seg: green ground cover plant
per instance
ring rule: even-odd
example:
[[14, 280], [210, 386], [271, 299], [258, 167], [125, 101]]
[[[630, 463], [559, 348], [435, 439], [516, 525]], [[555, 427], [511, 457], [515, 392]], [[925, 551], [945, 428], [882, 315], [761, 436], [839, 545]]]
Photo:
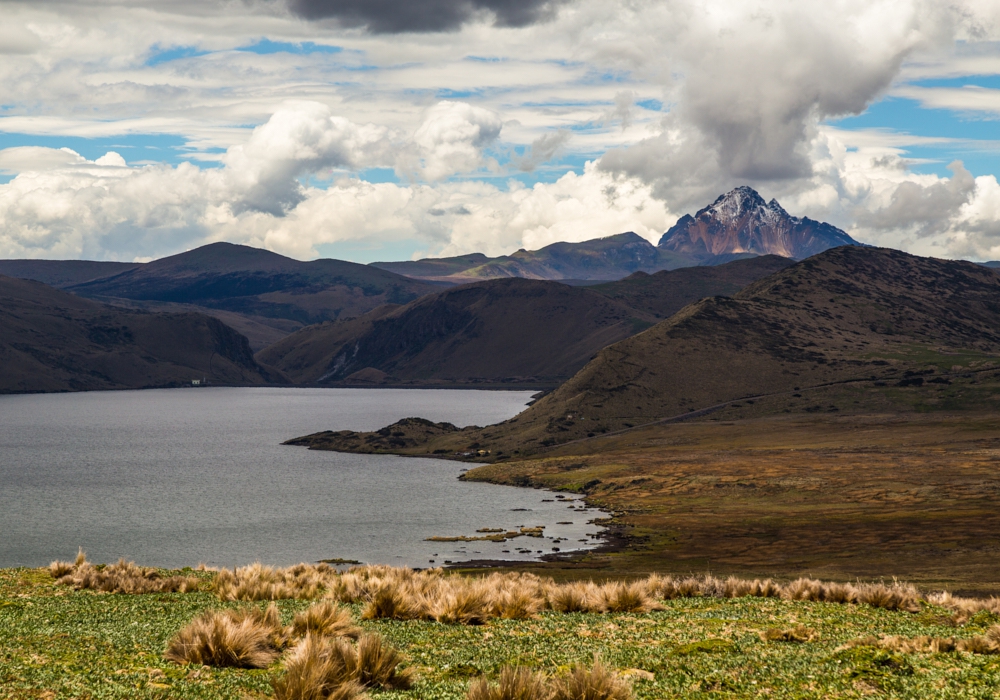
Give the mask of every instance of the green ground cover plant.
[[[635, 698], [845, 698], [868, 697], [929, 698], [994, 698], [1000, 691], [1000, 655], [986, 643], [1000, 616], [986, 609], [968, 615], [941, 596], [941, 605], [922, 600], [911, 610], [889, 610], [868, 605], [752, 597], [724, 598], [705, 596], [661, 599], [655, 611], [613, 613], [539, 611], [524, 619], [492, 618], [478, 625], [446, 624], [430, 620], [362, 619], [363, 602], [338, 604], [366, 634], [376, 634], [403, 657], [399, 669], [413, 680], [409, 690], [373, 687], [365, 691], [373, 698], [463, 699], [475, 683], [496, 684], [506, 667], [526, 669], [558, 680], [600, 657], [601, 663], [627, 681]], [[109, 593], [59, 584], [47, 570], [0, 569], [0, 698], [274, 698], [274, 683], [283, 677], [287, 656], [264, 669], [220, 668], [170, 662], [163, 656], [172, 638], [199, 616], [213, 610], [267, 609], [271, 602], [222, 600], [212, 588], [213, 572], [160, 572], [201, 579], [200, 590], [191, 592]], [[274, 601], [284, 626], [293, 629], [316, 599], [285, 598]], [[955, 650], [934, 652], [924, 639], [983, 640], [977, 652]], [[783, 636], [773, 630], [801, 632]]]

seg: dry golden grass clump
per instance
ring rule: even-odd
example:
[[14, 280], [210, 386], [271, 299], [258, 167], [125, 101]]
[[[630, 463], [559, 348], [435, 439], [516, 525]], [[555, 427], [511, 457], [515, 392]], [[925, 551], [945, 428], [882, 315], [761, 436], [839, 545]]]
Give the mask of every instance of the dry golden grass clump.
[[371, 634], [362, 635], [356, 645], [343, 638], [332, 639], [309, 632], [286, 660], [284, 674], [273, 682], [276, 697], [280, 700], [313, 700], [338, 699], [347, 700], [360, 697], [366, 688], [408, 689], [411, 684], [411, 672], [397, 668], [403, 659], [397, 650], [384, 644], [380, 636]]
[[413, 588], [402, 585], [387, 584], [374, 593], [363, 609], [362, 618], [366, 620], [379, 619], [411, 620], [418, 619], [426, 619], [428, 615], [426, 600]]
[[582, 665], [575, 665], [567, 675], [556, 679], [553, 685], [552, 700], [630, 700], [632, 696], [631, 687], [627, 680], [603, 664], [599, 657], [595, 657], [593, 664], [589, 667]]
[[911, 612], [919, 612], [922, 595], [913, 585], [895, 582], [890, 585], [879, 583], [861, 584], [857, 586], [857, 602], [878, 608]]
[[482, 585], [458, 585], [443, 586], [434, 597], [428, 606], [427, 613], [429, 617], [444, 624], [480, 625], [490, 620], [490, 598], [491, 591]]
[[912, 638], [896, 636], [885, 636], [880, 638], [871, 636], [849, 642], [844, 648], [863, 646], [877, 647], [895, 652], [908, 653], [947, 653], [956, 651], [986, 655], [1000, 655], [1000, 625], [994, 625], [983, 634], [964, 639], [957, 639], [953, 637], [935, 637], [924, 635]]
[[567, 613], [590, 612], [594, 611], [594, 604], [599, 598], [597, 586], [591, 582], [574, 582], [552, 587], [548, 593], [547, 601], [550, 608], [556, 612]]
[[328, 565], [324, 564], [315, 565], [301, 564], [285, 568], [269, 567], [258, 562], [253, 564], [232, 570], [222, 569], [217, 573], [213, 585], [214, 590], [221, 600], [233, 601], [237, 600], [250, 601], [292, 599], [314, 599], [320, 597], [337, 575], [336, 571]]
[[420, 571], [379, 566], [356, 568], [332, 579], [327, 595], [346, 602], [365, 603], [364, 619], [421, 619], [453, 624], [481, 624], [492, 618], [526, 618], [545, 610], [568, 613], [649, 612], [661, 608], [660, 601], [684, 597], [709, 597], [732, 598], [747, 596], [845, 604], [862, 604], [891, 610], [918, 611], [924, 600], [956, 611], [967, 618], [980, 610], [1000, 611], [1000, 598], [982, 602], [955, 598], [943, 593], [925, 599], [914, 586], [896, 581], [889, 583], [841, 583], [802, 578], [783, 584], [770, 579], [749, 580], [730, 577], [724, 579], [708, 576], [676, 578], [656, 575], [630, 582], [572, 582], [560, 584], [528, 574], [496, 573], [479, 579], [446, 574], [439, 569]]
[[663, 608], [654, 598], [647, 583], [641, 580], [629, 583], [615, 582], [608, 583], [601, 587], [602, 609], [607, 612], [618, 613], [627, 612], [644, 613]]
[[446, 576], [439, 570], [415, 572], [407, 569], [371, 568], [375, 571], [353, 570], [343, 575], [330, 594], [341, 600], [365, 602], [362, 619], [433, 620], [447, 624], [482, 624], [492, 618], [523, 619], [531, 617], [547, 606], [547, 589], [551, 582], [530, 574], [509, 573], [503, 574], [495, 573], [483, 578], [472, 578], [455, 575]]
[[545, 601], [532, 591], [513, 588], [500, 591], [490, 598], [490, 614], [501, 619], [529, 619], [534, 617], [544, 606]]
[[87, 561], [85, 553], [80, 550], [74, 563], [54, 561], [49, 566], [49, 573], [62, 584], [72, 586], [77, 589], [89, 589], [112, 593], [140, 594], [159, 592], [189, 592], [199, 590], [199, 580], [195, 577], [172, 576], [164, 578], [156, 568], [142, 567], [121, 558], [117, 563], [105, 566], [96, 566]]
[[403, 660], [402, 655], [394, 648], [384, 643], [380, 635], [374, 634], [364, 634], [358, 639], [355, 650], [356, 658], [354, 669], [355, 679], [365, 687], [375, 687], [405, 690], [412, 685], [412, 673], [410, 669], [400, 669], [399, 665]]
[[279, 678], [272, 682], [276, 698], [280, 700], [324, 700], [330, 698], [346, 700], [360, 697], [364, 690], [360, 683], [351, 678], [351, 663], [355, 657], [352, 645], [344, 639], [330, 639], [309, 633], [285, 661], [285, 673]]
[[543, 674], [519, 667], [503, 667], [495, 685], [484, 678], [480, 678], [472, 683], [466, 695], [466, 700], [549, 700], [552, 696], [552, 690], [547, 679]]
[[947, 592], [929, 594], [926, 598], [929, 603], [942, 607], [954, 613], [956, 624], [962, 624], [979, 612], [987, 612], [1000, 615], [1000, 598], [992, 597], [985, 599], [973, 599], [956, 597]]
[[762, 638], [766, 641], [774, 641], [798, 643], [803, 643], [815, 641], [819, 638], [819, 634], [815, 629], [807, 627], [801, 624], [798, 624], [790, 628], [770, 628], [762, 634]]
[[287, 636], [282, 626], [278, 609], [272, 603], [264, 612], [257, 608], [234, 610], [211, 610], [205, 612], [179, 631], [169, 642], [165, 656], [170, 661], [222, 667], [255, 668], [265, 668], [279, 656], [281, 650], [287, 643]]
[[295, 615], [292, 626], [292, 634], [299, 637], [303, 637], [309, 633], [330, 637], [348, 637], [356, 639], [361, 635], [362, 630], [355, 625], [349, 611], [340, 609], [337, 604], [328, 601], [324, 601], [312, 605], [305, 610]]
[[630, 700], [632, 696], [631, 687], [626, 679], [603, 664], [599, 657], [595, 657], [592, 666], [574, 665], [567, 675], [552, 678], [525, 668], [503, 667], [495, 685], [482, 677], [472, 683], [466, 695], [466, 700]]
[[254, 607], [231, 610], [211, 610], [205, 612], [179, 631], [169, 642], [165, 657], [178, 663], [192, 663], [214, 666], [232, 666], [248, 668], [263, 668], [270, 664], [294, 639], [310, 635], [337, 638], [341, 637], [358, 638], [362, 632], [354, 623], [347, 611], [339, 609], [336, 604], [325, 601], [313, 605], [296, 615], [291, 626], [283, 627], [278, 609], [273, 602], [264, 610]]

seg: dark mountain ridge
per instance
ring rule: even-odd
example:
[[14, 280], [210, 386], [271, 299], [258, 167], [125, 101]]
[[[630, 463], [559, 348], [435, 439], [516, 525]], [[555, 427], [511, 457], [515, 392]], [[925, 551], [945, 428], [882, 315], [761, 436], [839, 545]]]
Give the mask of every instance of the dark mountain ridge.
[[256, 364], [246, 338], [215, 318], [195, 313], [154, 313], [124, 310], [68, 294], [37, 281], [0, 277], [0, 393], [126, 389], [189, 385], [193, 379], [206, 379], [215, 384], [258, 385], [280, 379], [280, 375], [268, 372]]
[[0, 275], [14, 278], [35, 280], [57, 288], [62, 288], [96, 279], [112, 276], [139, 266], [142, 263], [131, 263], [77, 260], [11, 259], [13, 260], [0, 260]]
[[302, 262], [261, 249], [227, 243], [214, 243], [183, 253], [154, 261], [112, 276], [71, 286], [69, 290], [82, 296], [119, 297], [129, 299], [210, 304], [222, 307], [248, 305], [238, 300], [278, 292], [303, 294], [337, 286], [346, 287], [357, 291], [362, 297], [384, 297], [389, 304], [412, 300], [418, 291], [433, 290], [432, 286], [364, 265], [329, 259]]
[[440, 290], [441, 286], [359, 264], [329, 259], [302, 262], [261, 249], [226, 243], [216, 243], [144, 264], [107, 277], [70, 285], [65, 289], [78, 295], [133, 308], [172, 311], [196, 311], [214, 315], [248, 335], [255, 349], [261, 349], [303, 326], [328, 320], [358, 316], [386, 303], [405, 303], [425, 294]]
[[296, 383], [383, 383], [520, 384], [553, 386], [569, 377], [603, 347], [642, 330], [705, 295], [732, 294], [750, 282], [793, 263], [777, 256], [765, 256], [712, 268], [687, 268], [648, 275], [640, 272], [620, 281], [589, 287], [573, 287], [549, 281], [503, 278], [456, 287], [395, 308], [384, 307], [358, 318], [308, 327], [257, 354], [261, 362], [279, 369]]

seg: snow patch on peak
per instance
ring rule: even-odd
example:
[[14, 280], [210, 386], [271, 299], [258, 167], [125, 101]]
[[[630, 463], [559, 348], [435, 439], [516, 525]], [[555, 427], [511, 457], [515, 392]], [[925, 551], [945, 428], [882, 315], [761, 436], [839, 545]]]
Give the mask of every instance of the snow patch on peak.
[[715, 219], [727, 224], [731, 224], [746, 214], [765, 207], [764, 201], [754, 189], [744, 185], [736, 188], [729, 192], [718, 197], [713, 204], [698, 212], [698, 219], [706, 214]]

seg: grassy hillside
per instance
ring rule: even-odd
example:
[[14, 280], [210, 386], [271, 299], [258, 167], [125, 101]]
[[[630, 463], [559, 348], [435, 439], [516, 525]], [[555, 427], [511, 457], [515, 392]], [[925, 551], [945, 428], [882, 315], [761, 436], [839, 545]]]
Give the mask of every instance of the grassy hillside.
[[262, 369], [255, 363], [247, 339], [215, 318], [193, 313], [154, 313], [124, 310], [80, 298], [33, 281], [0, 277], [0, 393], [135, 388], [189, 384], [193, 378], [205, 378], [220, 384], [266, 384]]

